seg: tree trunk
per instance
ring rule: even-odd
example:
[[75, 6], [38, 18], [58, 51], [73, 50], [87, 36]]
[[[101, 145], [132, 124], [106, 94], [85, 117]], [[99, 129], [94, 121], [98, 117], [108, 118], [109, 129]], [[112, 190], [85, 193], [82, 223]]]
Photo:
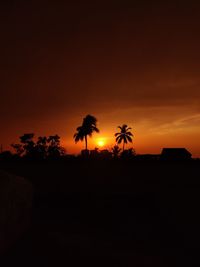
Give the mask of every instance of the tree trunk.
[[85, 144], [86, 150], [88, 150], [87, 145], [87, 135], [85, 135]]
[[125, 144], [124, 139], [123, 142], [123, 151], [124, 153]]

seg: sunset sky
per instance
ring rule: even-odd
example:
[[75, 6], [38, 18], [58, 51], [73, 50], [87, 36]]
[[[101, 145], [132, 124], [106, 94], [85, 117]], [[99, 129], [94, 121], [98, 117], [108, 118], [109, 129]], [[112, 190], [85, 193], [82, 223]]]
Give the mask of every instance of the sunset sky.
[[100, 133], [95, 135], [88, 143], [91, 149], [97, 146], [97, 138], [105, 140], [105, 148], [109, 148], [115, 144], [113, 135], [117, 130], [117, 126], [125, 123], [132, 127], [134, 138], [133, 146], [137, 153], [159, 153], [163, 147], [186, 147], [192, 152], [193, 156], [200, 156], [200, 3], [196, 1], [177, 1], [147, 1], [143, 0], [133, 1], [70, 1], [28, 1], [5, 1], [0, 2], [0, 30], [1, 34], [0, 51], [1, 60], [0, 65], [0, 121], [1, 125], [0, 140], [6, 150], [12, 142], [17, 142], [19, 136], [25, 133], [33, 132], [38, 135], [45, 135], [56, 134], [60, 135], [68, 153], [77, 153], [85, 144], [74, 144], [73, 135], [85, 115], [91, 114], [97, 117]]

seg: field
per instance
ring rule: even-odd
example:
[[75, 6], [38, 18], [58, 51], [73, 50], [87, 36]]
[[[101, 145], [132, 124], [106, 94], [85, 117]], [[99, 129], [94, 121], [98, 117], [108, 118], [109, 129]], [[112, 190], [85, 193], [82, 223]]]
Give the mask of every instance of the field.
[[16, 264], [20, 266], [125, 266], [170, 266], [187, 265], [191, 266], [200, 264], [198, 257], [200, 233], [200, 161], [171, 163], [165, 162], [108, 161], [104, 160], [94, 161], [69, 160], [65, 162], [22, 163], [1, 163], [0, 168], [28, 179], [34, 185], [34, 191], [32, 227], [26, 235], [5, 255], [4, 266], [12, 266]]

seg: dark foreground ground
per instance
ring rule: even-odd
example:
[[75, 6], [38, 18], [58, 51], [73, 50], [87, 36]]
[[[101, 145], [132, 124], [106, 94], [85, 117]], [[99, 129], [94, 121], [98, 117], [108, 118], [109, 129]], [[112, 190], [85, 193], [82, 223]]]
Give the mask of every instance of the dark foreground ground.
[[35, 190], [33, 212], [33, 220], [31, 229], [4, 257], [2, 266], [92, 266], [184, 266], [200, 266], [200, 260], [200, 167], [200, 162], [180, 163], [138, 162], [112, 162], [108, 161], [90, 162], [72, 162], [58, 163], [19, 163], [1, 164], [0, 168], [24, 177], [32, 182]]

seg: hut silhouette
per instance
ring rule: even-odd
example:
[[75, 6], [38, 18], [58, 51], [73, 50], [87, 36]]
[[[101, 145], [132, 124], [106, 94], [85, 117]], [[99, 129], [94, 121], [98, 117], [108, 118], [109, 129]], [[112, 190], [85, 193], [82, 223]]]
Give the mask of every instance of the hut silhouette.
[[164, 148], [162, 149], [161, 158], [163, 160], [190, 160], [192, 158], [192, 154], [185, 148]]

